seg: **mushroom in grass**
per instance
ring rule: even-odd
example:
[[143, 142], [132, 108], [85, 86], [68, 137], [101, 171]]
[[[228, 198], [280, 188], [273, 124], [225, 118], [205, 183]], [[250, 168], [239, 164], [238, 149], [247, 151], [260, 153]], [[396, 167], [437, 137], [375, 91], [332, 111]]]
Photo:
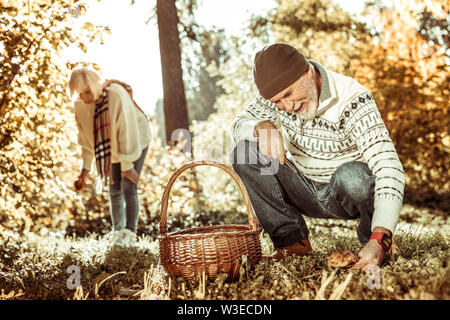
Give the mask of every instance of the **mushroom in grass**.
[[356, 254], [348, 250], [343, 249], [345, 250], [338, 250], [334, 252], [329, 256], [328, 261], [328, 265], [329, 267], [338, 268], [344, 268], [349, 267], [355, 263], [359, 260], [359, 256]]

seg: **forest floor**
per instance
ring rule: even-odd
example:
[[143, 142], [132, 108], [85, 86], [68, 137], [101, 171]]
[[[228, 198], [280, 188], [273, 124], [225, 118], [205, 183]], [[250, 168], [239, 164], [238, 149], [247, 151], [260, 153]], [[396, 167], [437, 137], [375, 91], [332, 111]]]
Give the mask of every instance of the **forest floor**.
[[[450, 231], [447, 213], [431, 211], [404, 205], [394, 240], [399, 248], [398, 252], [387, 255], [380, 271], [373, 273], [344, 269], [334, 270], [327, 267], [327, 257], [337, 249], [347, 249], [357, 252], [361, 247], [356, 235], [357, 221], [346, 221], [307, 219], [313, 251], [305, 257], [288, 257], [278, 262], [262, 261], [241, 273], [239, 281], [230, 283], [219, 277], [214, 281], [198, 279], [189, 281], [169, 277], [159, 262], [159, 247], [155, 232], [149, 233], [141, 232], [136, 246], [128, 248], [112, 246], [102, 235], [92, 233], [81, 236], [66, 236], [64, 232], [50, 231], [43, 235], [32, 233], [21, 234], [5, 231], [0, 236], [0, 288], [0, 299], [199, 299], [423, 299], [449, 299], [450, 293], [449, 241]], [[262, 235], [261, 240], [263, 254], [270, 254], [272, 242]], [[69, 286], [77, 269], [82, 284], [76, 288]], [[246, 223], [244, 217], [240, 223]]]

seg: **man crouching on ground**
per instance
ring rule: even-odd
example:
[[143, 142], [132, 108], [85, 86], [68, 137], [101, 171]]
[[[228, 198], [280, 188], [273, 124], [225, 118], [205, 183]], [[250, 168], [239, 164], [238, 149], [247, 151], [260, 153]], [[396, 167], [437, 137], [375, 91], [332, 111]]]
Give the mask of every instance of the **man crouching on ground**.
[[312, 250], [308, 237], [309, 232], [303, 217], [343, 219], [359, 219], [357, 234], [360, 241], [364, 246], [358, 254], [360, 259], [353, 267], [365, 270], [371, 265], [381, 266], [385, 252], [390, 249], [392, 234], [395, 230], [402, 204], [405, 179], [402, 165], [372, 96], [368, 90], [352, 78], [333, 72], [316, 62], [305, 58], [298, 50], [288, 44], [277, 43], [264, 48], [255, 55], [253, 69], [254, 80], [259, 92], [255, 98], [234, 120], [231, 126], [231, 134], [236, 144], [230, 155], [230, 160], [235, 171], [242, 179], [247, 189], [256, 215], [261, 225], [273, 241], [276, 251], [275, 259], [281, 259], [284, 252], [301, 256]]

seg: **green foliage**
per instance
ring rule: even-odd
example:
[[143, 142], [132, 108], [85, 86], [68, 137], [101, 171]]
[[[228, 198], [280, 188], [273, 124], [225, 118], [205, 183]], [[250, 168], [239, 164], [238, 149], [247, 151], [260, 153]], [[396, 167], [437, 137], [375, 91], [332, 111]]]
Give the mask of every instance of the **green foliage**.
[[65, 191], [65, 183], [72, 184], [70, 179], [74, 179], [72, 168], [67, 159], [73, 158], [75, 152], [76, 132], [75, 121], [67, 121], [74, 118], [70, 107], [71, 102], [65, 93], [66, 83], [71, 68], [58, 55], [66, 46], [75, 45], [85, 49], [86, 43], [102, 37], [102, 30], [88, 23], [78, 32], [72, 31], [75, 15], [84, 13], [85, 7], [83, 3], [76, 4], [72, 1], [58, 0], [60, 1], [15, 1], [1, 2], [0, 28], [1, 66], [0, 90], [0, 178], [2, 182], [0, 186], [0, 220], [5, 227], [20, 227], [24, 230], [30, 230], [33, 222], [56, 226], [58, 219], [50, 219], [52, 215], [66, 215], [76, 199]]
[[[208, 29], [196, 22], [195, 13], [201, 3], [201, 0], [180, 0], [175, 2], [177, 8], [179, 36], [182, 60], [183, 79], [184, 83], [188, 109], [189, 125], [195, 120], [204, 121], [208, 116], [215, 111], [214, 106], [217, 97], [223, 94], [224, 90], [218, 83], [222, 76], [218, 72], [213, 75], [209, 72], [210, 65], [219, 66], [223, 64], [228, 60], [229, 56], [227, 52], [227, 39], [223, 29], [219, 29], [215, 27]], [[163, 100], [158, 100], [156, 107], [155, 116], [159, 123], [163, 124], [164, 120]], [[165, 143], [166, 136], [165, 125], [160, 125], [158, 134]], [[156, 19], [156, 12], [148, 20]]]
[[276, 10], [268, 15], [267, 20], [269, 24], [273, 29], [273, 35], [276, 42], [285, 42], [294, 46], [308, 58], [319, 62], [334, 71], [348, 75], [350, 74], [348, 68], [351, 60], [359, 57], [360, 52], [366, 41], [368, 40], [369, 32], [365, 24], [353, 18], [346, 12], [331, 0], [296, 0], [292, 1], [288, 0], [278, 0], [279, 4]]
[[[450, 183], [448, 178], [450, 174], [450, 137], [448, 129], [450, 125], [448, 97], [450, 93], [448, 85], [450, 78], [450, 67], [446, 61], [445, 49], [449, 46], [445, 41], [428, 42], [429, 34], [440, 35], [424, 29], [429, 25], [424, 22], [428, 20], [434, 21], [440, 17], [448, 17], [450, 6], [433, 0], [426, 5], [418, 1], [400, 1], [388, 9], [370, 8], [372, 21], [376, 21], [382, 33], [377, 42], [371, 42], [363, 50], [359, 59], [354, 59], [350, 68], [355, 77], [372, 92], [401, 159], [406, 175], [406, 201], [424, 203], [446, 210], [450, 210]], [[435, 15], [430, 18], [430, 11]]]
[[180, 40], [182, 55], [183, 78], [185, 85], [186, 95], [188, 102], [188, 108], [190, 123], [194, 120], [205, 120], [214, 110], [213, 106], [217, 97], [224, 93], [223, 89], [217, 82], [223, 77], [219, 74], [211, 75], [208, 71], [208, 66], [213, 65], [220, 66], [228, 60], [229, 56], [227, 52], [227, 40], [223, 29], [219, 29], [215, 27], [208, 29], [203, 26], [198, 24], [195, 18], [195, 13], [202, 2], [198, 0], [178, 0], [176, 2], [179, 20]]
[[[185, 43], [182, 50], [188, 50], [184, 55], [185, 69], [193, 73], [184, 82], [190, 84], [187, 88], [187, 95], [190, 120], [206, 120], [209, 115], [215, 111], [214, 104], [217, 98], [224, 93], [224, 89], [220, 86], [219, 82], [223, 76], [217, 73], [211, 75], [210, 66], [221, 66], [230, 58], [225, 48], [227, 39], [223, 29], [204, 30], [198, 37], [197, 43], [191, 40], [189, 48]], [[189, 53], [191, 49], [196, 47], [199, 46], [196, 53], [192, 54]], [[190, 57], [197, 57], [197, 63], [193, 63]]]

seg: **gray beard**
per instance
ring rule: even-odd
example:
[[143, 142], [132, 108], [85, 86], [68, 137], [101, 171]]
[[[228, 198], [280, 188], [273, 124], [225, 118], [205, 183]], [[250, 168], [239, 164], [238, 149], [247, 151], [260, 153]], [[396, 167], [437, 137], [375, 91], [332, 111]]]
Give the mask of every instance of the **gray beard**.
[[[306, 114], [298, 114], [299, 117], [304, 120], [313, 120], [316, 116], [318, 108], [318, 103], [314, 103], [314, 107], [314, 112], [309, 112]], [[310, 109], [313, 104], [313, 103], [310, 103]]]

